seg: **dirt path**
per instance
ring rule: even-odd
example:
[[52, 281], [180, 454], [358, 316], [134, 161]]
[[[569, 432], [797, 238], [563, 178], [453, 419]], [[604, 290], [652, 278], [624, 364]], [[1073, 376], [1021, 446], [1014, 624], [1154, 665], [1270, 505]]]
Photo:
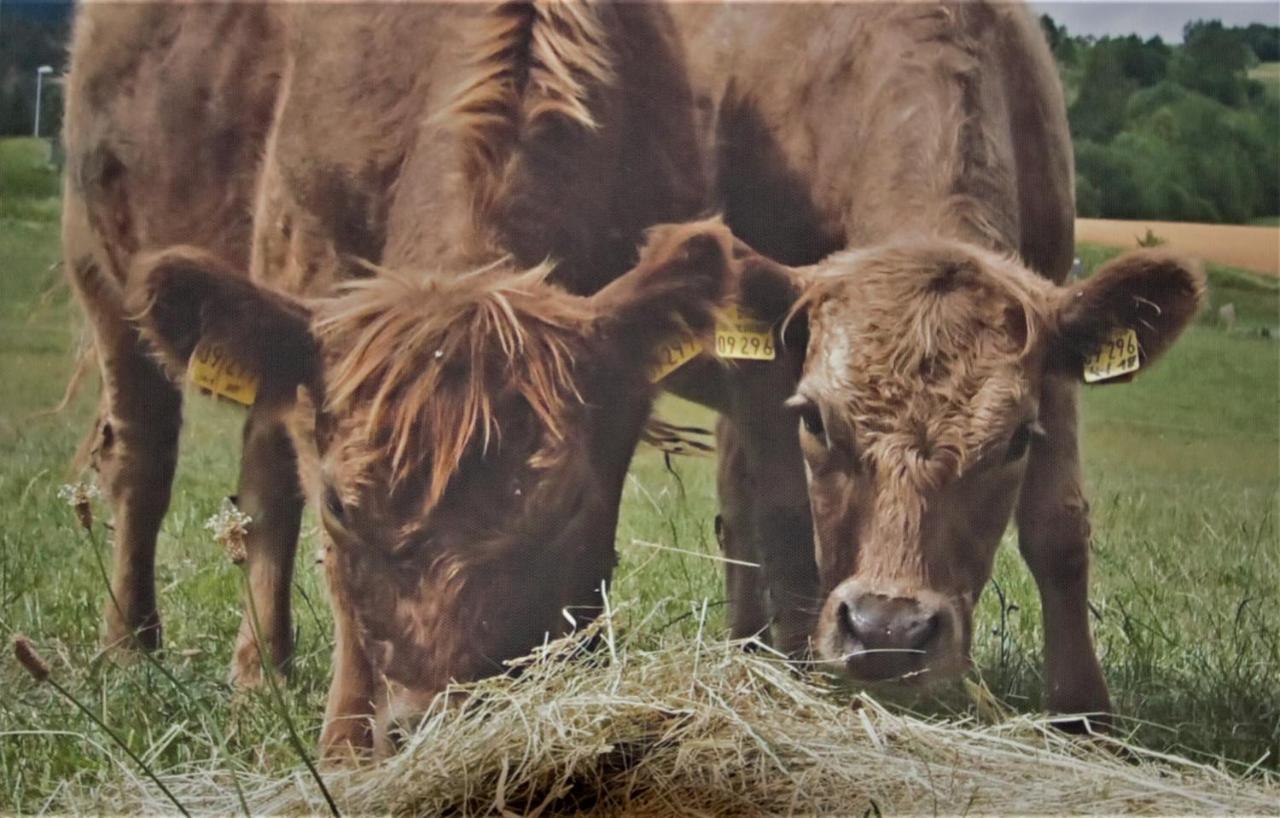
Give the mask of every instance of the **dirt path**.
[[1076, 240], [1128, 248], [1137, 247], [1137, 237], [1145, 235], [1148, 228], [1156, 235], [1166, 240], [1168, 246], [1205, 260], [1238, 267], [1273, 276], [1280, 276], [1280, 227], [1246, 226], [1148, 221], [1131, 221], [1092, 219], [1076, 219]]

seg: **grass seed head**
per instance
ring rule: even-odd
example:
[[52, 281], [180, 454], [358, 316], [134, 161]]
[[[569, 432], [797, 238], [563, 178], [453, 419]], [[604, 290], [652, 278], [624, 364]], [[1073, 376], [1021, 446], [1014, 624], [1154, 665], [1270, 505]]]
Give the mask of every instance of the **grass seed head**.
[[16, 635], [13, 641], [15, 655], [20, 664], [28, 671], [37, 682], [45, 682], [50, 676], [50, 667], [40, 655], [30, 640], [22, 635]]

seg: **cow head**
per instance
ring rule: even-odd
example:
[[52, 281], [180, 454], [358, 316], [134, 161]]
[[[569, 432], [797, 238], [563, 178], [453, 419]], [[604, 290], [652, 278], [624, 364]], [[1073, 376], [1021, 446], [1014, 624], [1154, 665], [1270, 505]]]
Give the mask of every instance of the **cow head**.
[[990, 575], [997, 545], [1009, 521], [1029, 459], [1053, 442], [1036, 419], [1042, 386], [1048, 378], [1080, 379], [1085, 360], [1118, 329], [1134, 329], [1144, 365], [1168, 348], [1196, 312], [1205, 286], [1200, 271], [1164, 251], [1135, 252], [1111, 262], [1086, 281], [1059, 288], [1011, 259], [961, 243], [935, 239], [838, 254], [811, 268], [790, 270], [756, 256], [743, 270], [744, 301], [763, 314], [784, 320], [797, 374], [796, 389], [786, 403], [796, 414], [808, 481], [823, 602], [814, 638], [818, 655], [861, 681], [914, 681], [952, 676], [968, 666], [974, 604]]
[[733, 287], [730, 235], [716, 222], [653, 229], [636, 267], [590, 298], [572, 295], [547, 283], [547, 268], [518, 272], [499, 265], [474, 272], [412, 280], [382, 271], [325, 299], [304, 304], [261, 288], [192, 250], [172, 250], [146, 260], [134, 298], [142, 330], [171, 366], [182, 368], [198, 342], [215, 340], [260, 381], [257, 410], [278, 405], [298, 451], [303, 483], [329, 534], [328, 569], [339, 616], [349, 616], [377, 686], [377, 724], [384, 729], [419, 712], [452, 680], [468, 680], [500, 671], [504, 662], [592, 615], [614, 562], [613, 541], [622, 481], [654, 396], [645, 366], [662, 341], [681, 328], [705, 331], [722, 296]]

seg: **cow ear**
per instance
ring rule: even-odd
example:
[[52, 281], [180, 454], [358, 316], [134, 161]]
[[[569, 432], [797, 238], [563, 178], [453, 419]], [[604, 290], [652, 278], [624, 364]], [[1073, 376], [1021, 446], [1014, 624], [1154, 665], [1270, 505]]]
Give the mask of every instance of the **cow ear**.
[[741, 265], [740, 284], [737, 299], [742, 308], [754, 317], [773, 326], [782, 348], [799, 350], [802, 356], [808, 344], [808, 319], [804, 311], [795, 309], [811, 282], [811, 269], [783, 265], [758, 253], [739, 240], [734, 246], [735, 257]]
[[1141, 250], [1124, 255], [1106, 264], [1088, 279], [1065, 289], [1060, 295], [1056, 310], [1056, 329], [1050, 348], [1050, 366], [1065, 373], [1082, 374], [1085, 360], [1098, 351], [1117, 331], [1131, 330], [1136, 334], [1140, 364], [1144, 366], [1168, 349], [1199, 311], [1205, 294], [1205, 276], [1199, 265], [1178, 255], [1158, 250]]
[[181, 378], [196, 347], [203, 344], [218, 344], [234, 362], [259, 380], [259, 394], [278, 394], [292, 399], [299, 384], [311, 385], [319, 368], [318, 345], [309, 329], [310, 312], [296, 300], [254, 285], [247, 277], [205, 251], [189, 247], [177, 247], [141, 257], [129, 278], [132, 283], [127, 304], [141, 332], [173, 375]]
[[660, 345], [678, 333], [690, 331], [700, 335], [709, 332], [714, 325], [715, 314], [735, 288], [738, 266], [732, 256], [732, 234], [718, 219], [677, 225], [663, 225], [651, 229], [636, 266], [589, 299], [595, 332], [620, 340], [636, 360], [647, 360]]

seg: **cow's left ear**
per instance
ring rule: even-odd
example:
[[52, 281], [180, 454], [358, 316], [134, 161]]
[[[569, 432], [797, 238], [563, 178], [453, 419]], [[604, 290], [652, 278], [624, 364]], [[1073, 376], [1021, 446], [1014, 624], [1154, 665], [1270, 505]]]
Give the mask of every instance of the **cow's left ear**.
[[1175, 254], [1157, 250], [1141, 250], [1124, 255], [1106, 264], [1086, 280], [1063, 289], [1058, 296], [1054, 334], [1049, 352], [1049, 367], [1064, 373], [1081, 374], [1086, 360], [1118, 331], [1131, 330], [1136, 333], [1141, 365], [1145, 366], [1169, 348], [1200, 309], [1206, 289], [1205, 274], [1197, 263]]
[[641, 360], [649, 360], [662, 343], [679, 333], [707, 334], [713, 326], [715, 313], [735, 287], [739, 267], [732, 255], [732, 234], [717, 218], [704, 221], [651, 228], [636, 266], [588, 299], [593, 318], [593, 330], [618, 342], [615, 346], [626, 356]]

